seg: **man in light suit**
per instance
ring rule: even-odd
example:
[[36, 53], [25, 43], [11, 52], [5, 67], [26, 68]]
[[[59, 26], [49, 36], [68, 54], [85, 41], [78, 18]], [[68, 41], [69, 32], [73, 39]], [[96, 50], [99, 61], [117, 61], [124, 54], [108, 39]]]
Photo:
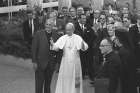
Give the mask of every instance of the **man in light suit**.
[[52, 39], [55, 41], [54, 39], [58, 39], [56, 38], [56, 34], [53, 30], [52, 32], [51, 20], [47, 20], [45, 24], [45, 30], [42, 30], [35, 33], [32, 44], [32, 60], [35, 71], [35, 90], [36, 92], [34, 93], [43, 93], [43, 87], [44, 89], [44, 93], [50, 93], [50, 88], [51, 80], [53, 75], [56, 59], [56, 54], [55, 52], [51, 50], [50, 41]]

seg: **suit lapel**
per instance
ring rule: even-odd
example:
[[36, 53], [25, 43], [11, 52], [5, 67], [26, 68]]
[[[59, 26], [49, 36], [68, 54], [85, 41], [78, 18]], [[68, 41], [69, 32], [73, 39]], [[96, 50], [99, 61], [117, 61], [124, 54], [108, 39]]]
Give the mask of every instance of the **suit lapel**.
[[78, 27], [81, 35], [83, 36], [83, 31], [78, 21]]

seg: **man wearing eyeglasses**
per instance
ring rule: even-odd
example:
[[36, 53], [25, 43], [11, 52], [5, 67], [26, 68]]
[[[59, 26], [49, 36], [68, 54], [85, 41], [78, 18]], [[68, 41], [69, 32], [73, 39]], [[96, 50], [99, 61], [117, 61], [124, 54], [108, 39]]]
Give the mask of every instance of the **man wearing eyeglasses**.
[[117, 92], [119, 80], [120, 66], [121, 61], [119, 56], [118, 54], [114, 52], [111, 40], [108, 38], [104, 39], [103, 39], [100, 44], [100, 48], [101, 52], [103, 55], [104, 60], [103, 61], [102, 65], [102, 69], [100, 73], [99, 73], [101, 77], [104, 77], [109, 79], [109, 84], [108, 89], [109, 93], [115, 93]]

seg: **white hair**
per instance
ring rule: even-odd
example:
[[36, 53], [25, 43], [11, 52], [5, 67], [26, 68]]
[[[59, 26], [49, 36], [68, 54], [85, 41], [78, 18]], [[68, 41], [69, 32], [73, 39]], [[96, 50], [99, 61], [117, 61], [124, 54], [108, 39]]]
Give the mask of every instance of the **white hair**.
[[73, 23], [70, 22], [66, 24], [66, 28], [68, 26], [72, 26], [73, 30], [75, 30], [75, 27]]

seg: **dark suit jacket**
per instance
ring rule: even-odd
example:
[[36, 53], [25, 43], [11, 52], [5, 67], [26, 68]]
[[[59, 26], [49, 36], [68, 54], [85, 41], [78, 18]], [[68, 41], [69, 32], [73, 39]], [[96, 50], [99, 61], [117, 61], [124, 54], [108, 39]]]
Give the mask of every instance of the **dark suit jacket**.
[[135, 25], [129, 29], [129, 33], [130, 33], [132, 39], [131, 39], [134, 45], [134, 52], [136, 56], [137, 62], [137, 67], [140, 67], [140, 45], [137, 43], [140, 42], [140, 35], [139, 30], [137, 25]]
[[[54, 60], [56, 56], [55, 52], [51, 50], [50, 49], [49, 41], [47, 37], [46, 32], [43, 30], [40, 31], [36, 32], [33, 39], [32, 44], [32, 61], [33, 63], [37, 63], [38, 67], [38, 69], [42, 69], [44, 70], [49, 62], [55, 61]], [[52, 37], [54, 41], [56, 41], [58, 37], [57, 36], [56, 34], [58, 34], [54, 31], [53, 30], [52, 34], [51, 38]]]
[[121, 72], [120, 76], [121, 74], [120, 80], [121, 78], [122, 90], [123, 92], [121, 93], [136, 93], [136, 86], [135, 88], [136, 84], [136, 74], [135, 76], [136, 72], [136, 61], [134, 56], [132, 52], [131, 54], [131, 51], [130, 51], [124, 47], [121, 47], [118, 51], [119, 55], [121, 59]]
[[130, 78], [132, 76], [133, 77], [136, 72], [135, 73], [136, 69], [136, 62], [134, 54], [129, 50], [122, 46], [122, 48], [121, 46], [119, 50], [118, 51], [119, 57], [120, 55], [121, 63], [122, 71], [125, 71], [123, 72], [127, 71], [125, 74], [127, 73], [127, 75], [128, 73]]
[[97, 33], [97, 37], [95, 43], [96, 44], [95, 47], [99, 47], [100, 43], [104, 38], [109, 36], [107, 30], [107, 28], [102, 28], [104, 29], [98, 29], [96, 33]]
[[118, 84], [120, 75], [120, 68], [121, 60], [118, 54], [113, 51], [113, 52], [110, 53], [105, 56], [105, 62], [103, 66], [102, 67], [101, 71], [99, 73], [99, 77], [102, 77], [109, 78], [109, 86], [108, 87], [109, 93], [117, 93]]
[[76, 30], [75, 29], [75, 34], [76, 34], [82, 37], [84, 41], [88, 44], [89, 47], [87, 51], [83, 52], [81, 50], [80, 54], [81, 62], [83, 64], [93, 63], [93, 43], [96, 38], [96, 36], [93, 30], [86, 25], [85, 26], [85, 30], [83, 31], [80, 26], [78, 22], [77, 22], [75, 26]]
[[89, 26], [87, 25], [89, 24], [85, 25], [85, 27], [84, 32], [80, 26], [81, 25], [77, 22], [75, 25], [76, 30], [75, 28], [75, 34], [80, 35], [88, 45], [90, 50], [90, 48], [92, 48], [94, 40], [96, 39], [96, 36], [94, 30]]
[[134, 41], [134, 46], [137, 47], [138, 46], [138, 42], [140, 42], [140, 34], [138, 28], [138, 27], [139, 26], [136, 25], [132, 26], [129, 30], [129, 32], [132, 38], [133, 43]]
[[106, 76], [110, 78], [110, 77], [114, 76], [112, 77], [118, 77], [120, 72], [120, 67], [121, 61], [120, 57], [117, 53], [113, 52], [110, 53], [105, 56], [106, 60], [106, 64], [105, 62], [104, 66], [102, 70], [102, 73]]
[[[118, 37], [120, 41], [123, 45], [124, 47], [132, 51], [133, 53], [134, 49], [134, 47], [133, 38], [132, 40], [133, 36], [131, 33], [131, 31], [129, 31], [129, 32], [124, 29], [116, 29], [115, 33], [117, 37]], [[132, 28], [128, 29], [131, 30], [131, 29]]]
[[[23, 32], [24, 40], [30, 43], [32, 42], [32, 30], [30, 26], [29, 25], [29, 20], [26, 20], [23, 24]], [[38, 28], [37, 24], [37, 20], [34, 20], [34, 32], [38, 31], [37, 30], [37, 26]]]

